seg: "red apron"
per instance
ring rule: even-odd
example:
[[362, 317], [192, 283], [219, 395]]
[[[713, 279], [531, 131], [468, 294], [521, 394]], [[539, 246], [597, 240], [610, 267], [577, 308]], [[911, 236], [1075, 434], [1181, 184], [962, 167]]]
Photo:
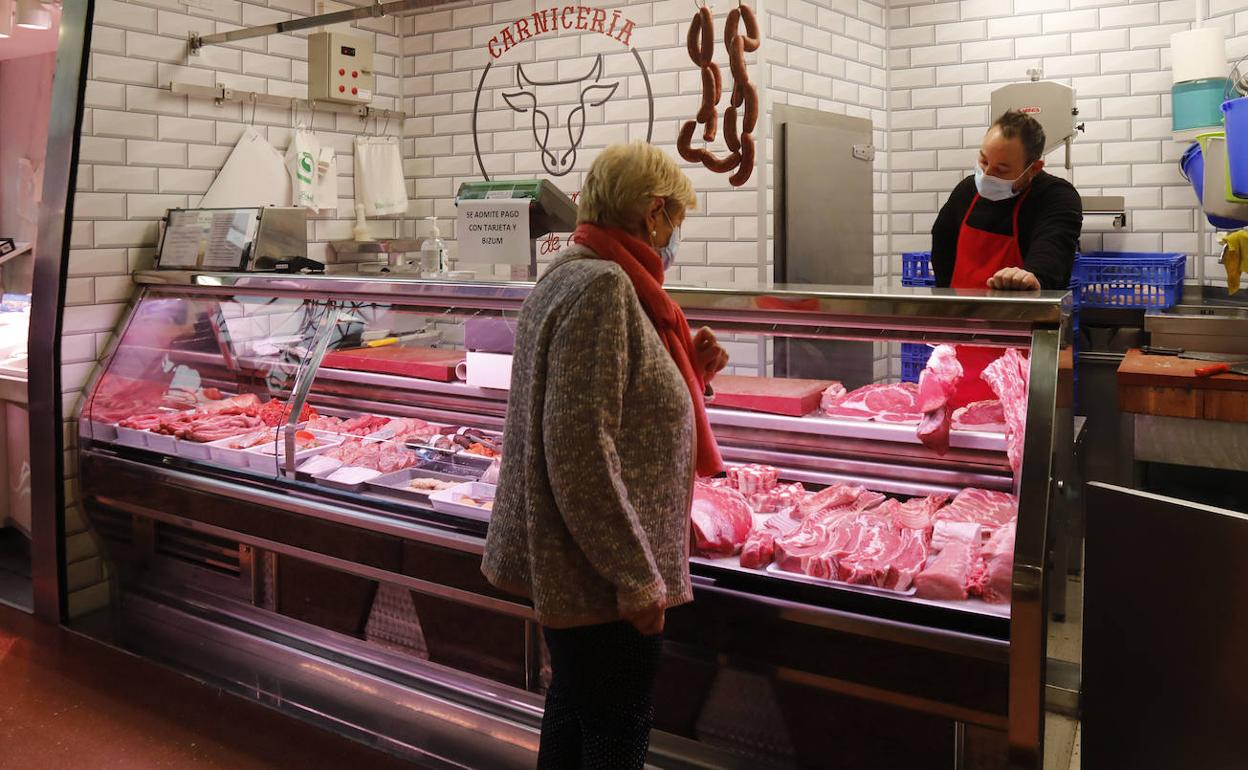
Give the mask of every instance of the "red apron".
[[[984, 289], [990, 278], [1003, 268], [1024, 266], [1018, 239], [1018, 219], [1022, 203], [1029, 193], [1029, 189], [1018, 197], [1013, 211], [1011, 235], [1003, 235], [974, 228], [968, 225], [970, 215], [981, 196], [976, 194], [963, 219], [959, 233], [954, 272], [950, 288]], [[999, 347], [956, 346], [958, 360], [963, 369], [963, 376], [950, 405], [955, 408], [977, 401], [995, 399], [996, 395], [980, 376], [984, 369], [1004, 352]]]

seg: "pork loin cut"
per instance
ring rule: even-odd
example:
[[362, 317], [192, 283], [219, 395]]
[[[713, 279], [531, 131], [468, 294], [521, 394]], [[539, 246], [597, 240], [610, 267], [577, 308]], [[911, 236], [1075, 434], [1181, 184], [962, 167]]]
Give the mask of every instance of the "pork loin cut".
[[699, 483], [695, 485], [691, 515], [695, 540], [694, 549], [697, 554], [707, 556], [726, 556], [735, 554], [747, 539], [753, 522], [750, 506], [744, 496], [733, 489]]
[[1007, 493], [968, 487], [958, 494], [950, 505], [937, 511], [933, 517], [934, 521], [968, 522], [979, 524], [988, 536], [1017, 517], [1017, 499], [1012, 495]]
[[986, 572], [983, 582], [983, 596], [986, 601], [997, 603], [1008, 603], [1011, 599], [1016, 527], [1015, 522], [1000, 528], [984, 546], [983, 550]]
[[926, 567], [914, 580], [917, 595], [922, 598], [941, 600], [960, 600], [968, 598], [968, 579], [978, 559], [979, 545], [953, 541], [937, 554]]
[[831, 417], [857, 420], [909, 424], [916, 424], [922, 419], [922, 411], [917, 408], [918, 385], [906, 382], [895, 384], [875, 384], [858, 388], [826, 406], [823, 413]]
[[952, 426], [954, 430], [963, 430], [1002, 433], [1006, 433], [1007, 429], [1003, 406], [1000, 400], [988, 400], [975, 402], [959, 408], [953, 413]]
[[951, 543], [960, 542], [971, 544], [980, 544], [984, 541], [982, 525], [973, 522], [953, 521], [941, 521], [935, 523], [931, 539], [931, 550], [938, 553]]
[[919, 530], [926, 535], [930, 534], [932, 527], [932, 518], [936, 511], [946, 504], [951, 496], [947, 494], [936, 494], [930, 496], [913, 498], [899, 505], [893, 517], [894, 521], [898, 528]]

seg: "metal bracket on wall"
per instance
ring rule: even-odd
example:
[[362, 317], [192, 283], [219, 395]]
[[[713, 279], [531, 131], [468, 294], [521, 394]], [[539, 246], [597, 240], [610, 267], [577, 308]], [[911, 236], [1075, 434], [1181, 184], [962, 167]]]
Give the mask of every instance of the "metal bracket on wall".
[[392, 119], [400, 121], [408, 117], [405, 112], [374, 108], [363, 105], [352, 105], [271, 95], [255, 92], [230, 89], [222, 84], [212, 87], [176, 82], [170, 82], [169, 90], [175, 94], [198, 98], [211, 99], [219, 106], [225, 102], [249, 103], [254, 106], [261, 105], [290, 109], [292, 106], [316, 112], [354, 114], [365, 120], [372, 118]]
[[454, 0], [394, 0], [385, 4], [375, 0], [371, 5], [341, 11], [294, 19], [203, 36], [193, 32], [188, 37], [190, 55], [197, 55], [203, 46], [230, 42], [354, 21], [367, 18], [373, 18], [430, 8], [448, 3]]
[[854, 158], [865, 161], [872, 161], [875, 159], [876, 151], [873, 145], [867, 145], [855, 144], [852, 148], [852, 153]]

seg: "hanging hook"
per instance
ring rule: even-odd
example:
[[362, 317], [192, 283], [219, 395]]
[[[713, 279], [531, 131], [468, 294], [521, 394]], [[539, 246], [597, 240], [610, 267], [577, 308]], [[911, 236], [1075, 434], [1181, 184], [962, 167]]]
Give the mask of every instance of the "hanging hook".
[[253, 108], [250, 124], [253, 128], [255, 123], [257, 104], [257, 100], [255, 92], [252, 92], [250, 96], [251, 101]]
[[386, 120], [385, 125], [383, 129], [383, 134], [388, 135], [388, 128], [392, 114], [388, 109], [386, 112]]

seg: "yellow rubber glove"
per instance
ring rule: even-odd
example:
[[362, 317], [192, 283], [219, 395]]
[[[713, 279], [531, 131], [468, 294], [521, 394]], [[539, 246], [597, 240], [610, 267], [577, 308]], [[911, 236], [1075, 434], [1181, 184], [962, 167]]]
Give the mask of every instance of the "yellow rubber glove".
[[1228, 290], [1228, 295], [1234, 295], [1239, 290], [1241, 281], [1240, 277], [1245, 268], [1244, 254], [1248, 251], [1248, 230], [1240, 230], [1223, 235], [1218, 241], [1225, 245], [1223, 257], [1223, 264], [1227, 274]]

